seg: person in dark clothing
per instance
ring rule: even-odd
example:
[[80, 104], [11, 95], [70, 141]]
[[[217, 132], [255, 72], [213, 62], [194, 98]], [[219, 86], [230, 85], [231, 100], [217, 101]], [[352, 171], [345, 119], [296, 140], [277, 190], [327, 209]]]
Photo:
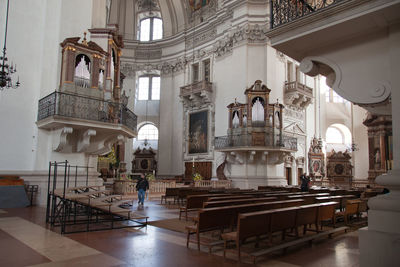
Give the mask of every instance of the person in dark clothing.
[[300, 176], [301, 182], [301, 191], [303, 192], [307, 192], [309, 190], [309, 186], [310, 178], [306, 176], [305, 172], [304, 174]]
[[136, 185], [136, 189], [138, 193], [138, 204], [143, 206], [144, 202], [145, 194], [146, 190], [149, 189], [149, 184], [147, 180], [144, 175], [145, 174], [141, 174], [141, 176]]

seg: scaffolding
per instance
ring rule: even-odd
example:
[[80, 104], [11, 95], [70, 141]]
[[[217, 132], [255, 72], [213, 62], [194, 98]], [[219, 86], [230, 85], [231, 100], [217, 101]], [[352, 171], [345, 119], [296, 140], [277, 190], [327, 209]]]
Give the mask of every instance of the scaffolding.
[[[146, 227], [148, 217], [136, 214], [130, 209], [134, 199], [125, 199], [120, 195], [113, 195], [111, 190], [104, 190], [104, 185], [89, 185], [89, 166], [71, 166], [68, 161], [58, 162], [54, 162], [49, 162], [47, 197], [46, 222], [53, 228], [59, 227], [61, 234], [105, 230], [132, 227]], [[78, 176], [85, 176], [85, 181], [78, 180]]]

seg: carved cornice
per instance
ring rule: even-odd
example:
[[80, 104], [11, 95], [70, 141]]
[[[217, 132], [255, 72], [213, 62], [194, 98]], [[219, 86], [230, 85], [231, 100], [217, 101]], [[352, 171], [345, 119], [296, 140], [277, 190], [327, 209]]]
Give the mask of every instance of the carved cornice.
[[213, 40], [215, 39], [217, 35], [217, 31], [216, 28], [213, 28], [205, 32], [195, 34], [194, 38], [192, 33], [192, 36], [188, 36], [187, 39], [186, 44], [188, 49], [192, 49], [194, 44], [196, 47]]
[[145, 59], [143, 60], [150, 59], [160, 59], [162, 55], [162, 50], [160, 49], [140, 49], [136, 49], [135, 52], [135, 59]]
[[267, 40], [266, 34], [267, 30], [267, 26], [256, 24], [253, 25], [247, 24], [240, 27], [235, 28], [229, 32], [223, 37], [217, 40], [214, 46], [214, 52], [217, 57], [222, 56], [226, 54], [231, 52], [234, 46], [238, 45], [244, 42], [253, 43], [265, 43]]
[[161, 72], [161, 74], [167, 75], [173, 73], [179, 72], [184, 70], [189, 61], [189, 57], [180, 57], [170, 61], [165, 61], [161, 63], [159, 62], [155, 62], [137, 63], [127, 62], [121, 63], [121, 72], [125, 74], [128, 77], [135, 77], [136, 71], [152, 71], [157, 70]]

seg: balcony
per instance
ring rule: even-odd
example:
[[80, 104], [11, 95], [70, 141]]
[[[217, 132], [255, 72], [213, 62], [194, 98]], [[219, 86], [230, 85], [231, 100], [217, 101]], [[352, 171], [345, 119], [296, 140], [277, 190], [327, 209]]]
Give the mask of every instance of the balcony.
[[308, 56], [316, 50], [320, 50], [322, 46], [330, 47], [341, 46], [346, 41], [356, 37], [360, 38], [363, 34], [367, 35], [385, 28], [396, 21], [400, 12], [400, 5], [397, 1], [385, 0], [376, 1], [342, 0], [271, 0], [270, 23], [270, 31], [266, 34], [271, 40], [271, 45], [278, 50], [300, 62], [304, 57]]
[[79, 95], [61, 92], [55, 92], [39, 100], [37, 123], [38, 128], [55, 132], [61, 136], [54, 146], [54, 150], [60, 152], [84, 152], [92, 154], [102, 153], [104, 151], [108, 151], [106, 147], [117, 141], [124, 141], [128, 138], [132, 138], [136, 136], [137, 116], [124, 105], [122, 104]]
[[215, 137], [215, 150], [219, 151], [242, 150], [261, 150], [280, 151], [284, 151], [293, 152], [297, 151], [297, 138], [281, 134], [276, 134], [262, 133], [262, 136], [260, 140], [260, 135], [255, 135], [247, 134]]
[[289, 1], [277, 0], [271, 0], [270, 29], [266, 35], [270, 38], [271, 46], [288, 56], [300, 62], [300, 70], [311, 77], [320, 74], [326, 76], [327, 85], [342, 97], [376, 114], [391, 114], [391, 102], [390, 98], [392, 87], [388, 74], [388, 67], [398, 46], [398, 40], [394, 37], [400, 17], [400, 2], [389, 0], [293, 0]]
[[297, 139], [293, 137], [281, 134], [263, 133], [253, 133], [251, 134], [234, 135], [217, 137], [215, 139], [215, 150], [226, 154], [227, 160], [230, 164], [251, 164], [257, 162], [257, 161], [262, 164], [269, 164], [274, 165], [283, 163], [285, 156], [297, 151]]
[[312, 102], [313, 94], [313, 89], [297, 81], [293, 81], [295, 82], [286, 82], [284, 86], [284, 100], [285, 104], [301, 109], [305, 109]]
[[210, 103], [212, 100], [212, 95], [213, 91], [212, 87], [212, 83], [205, 80], [201, 80], [203, 81], [198, 81], [188, 85], [181, 87], [180, 88], [180, 96], [185, 106], [190, 106], [190, 103], [199, 104]]
[[334, 5], [345, 0], [290, 0], [292, 1], [284, 0], [272, 0], [271, 3], [271, 29], [290, 22], [313, 13]]

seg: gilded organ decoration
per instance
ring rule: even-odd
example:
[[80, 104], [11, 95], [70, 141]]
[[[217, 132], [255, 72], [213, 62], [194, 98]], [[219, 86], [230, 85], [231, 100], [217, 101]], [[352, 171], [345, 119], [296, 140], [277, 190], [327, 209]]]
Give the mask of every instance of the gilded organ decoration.
[[229, 126], [227, 132], [227, 136], [216, 137], [214, 144], [216, 149], [230, 154], [228, 156], [228, 162], [243, 162], [242, 158], [244, 152], [248, 150], [249, 163], [259, 159], [265, 163], [268, 155], [268, 164], [279, 164], [283, 162], [285, 156], [297, 150], [297, 139], [291, 135], [287, 135], [283, 133], [283, 112], [284, 106], [278, 102], [270, 104], [269, 98], [271, 90], [264, 85], [261, 80], [256, 80], [253, 85], [246, 89], [244, 93], [246, 97], [246, 103], [241, 103], [236, 100], [227, 106], [228, 110]]

